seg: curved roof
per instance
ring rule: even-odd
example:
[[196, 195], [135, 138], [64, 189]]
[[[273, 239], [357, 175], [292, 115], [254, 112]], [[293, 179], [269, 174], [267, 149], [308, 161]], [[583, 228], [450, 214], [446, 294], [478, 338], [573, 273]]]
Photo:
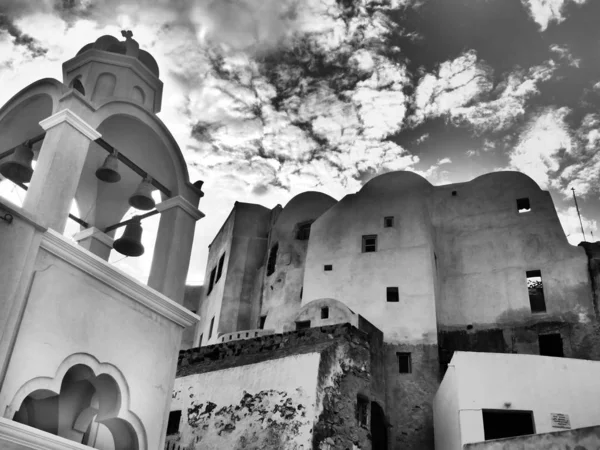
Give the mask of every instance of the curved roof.
[[541, 189], [535, 180], [523, 173], [518, 171], [496, 171], [480, 175], [467, 183], [475, 185], [482, 184], [506, 183], [509, 181], [513, 184], [532, 185], [539, 189]]
[[432, 187], [432, 184], [423, 177], [411, 171], [396, 171], [383, 174], [373, 178], [364, 185], [359, 192], [380, 191], [406, 191], [416, 189], [428, 189]]

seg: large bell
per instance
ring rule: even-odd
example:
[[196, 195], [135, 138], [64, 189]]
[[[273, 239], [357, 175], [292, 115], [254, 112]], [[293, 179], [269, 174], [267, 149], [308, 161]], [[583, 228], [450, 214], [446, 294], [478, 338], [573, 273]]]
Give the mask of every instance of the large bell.
[[33, 156], [33, 151], [27, 146], [21, 143], [15, 150], [12, 155], [0, 161], [0, 174], [13, 182], [22, 184], [30, 182], [33, 172], [32, 164]]
[[151, 183], [151, 178], [146, 178], [140, 183], [138, 187], [134, 193], [129, 199], [129, 204], [133, 207], [140, 210], [152, 210], [155, 206], [155, 202], [151, 195], [154, 188]]
[[141, 238], [143, 230], [139, 219], [135, 218], [133, 222], [127, 224], [123, 235], [113, 243], [113, 248], [118, 252], [124, 255], [134, 257], [141, 256], [144, 252], [144, 248], [141, 242]]
[[118, 171], [118, 158], [116, 153], [111, 153], [105, 160], [102, 166], [98, 168], [95, 174], [97, 178], [104, 182], [111, 183], [115, 183], [120, 181], [121, 177]]

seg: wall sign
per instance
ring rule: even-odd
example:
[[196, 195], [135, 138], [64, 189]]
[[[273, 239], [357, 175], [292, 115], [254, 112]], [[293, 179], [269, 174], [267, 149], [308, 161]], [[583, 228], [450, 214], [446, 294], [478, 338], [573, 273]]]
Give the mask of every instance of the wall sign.
[[571, 429], [571, 427], [569, 417], [567, 414], [557, 413], [551, 413], [551, 419], [552, 427], [554, 428]]

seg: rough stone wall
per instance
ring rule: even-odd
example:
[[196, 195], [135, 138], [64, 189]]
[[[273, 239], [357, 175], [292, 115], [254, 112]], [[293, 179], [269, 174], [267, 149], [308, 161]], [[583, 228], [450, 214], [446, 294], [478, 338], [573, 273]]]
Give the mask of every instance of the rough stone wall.
[[463, 446], [464, 450], [535, 450], [542, 449], [565, 450], [597, 450], [600, 446], [600, 426], [589, 427], [557, 432], [523, 436], [510, 438], [486, 441], [477, 443], [467, 444]]
[[[424, 344], [417, 345], [384, 343], [386, 375], [387, 399], [387, 413], [390, 419], [389, 435], [391, 443], [389, 448], [393, 450], [434, 450], [433, 414], [433, 399], [440, 383], [439, 371], [438, 352], [437, 346]], [[397, 352], [411, 352], [412, 373], [399, 373], [399, 367]]]

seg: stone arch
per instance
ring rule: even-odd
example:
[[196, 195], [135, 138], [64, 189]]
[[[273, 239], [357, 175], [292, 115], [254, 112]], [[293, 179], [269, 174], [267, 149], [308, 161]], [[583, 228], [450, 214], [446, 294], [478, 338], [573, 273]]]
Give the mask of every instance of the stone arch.
[[[329, 325], [345, 323], [349, 323], [358, 328], [358, 315], [356, 314], [342, 302], [331, 298], [321, 298], [306, 303], [298, 312], [294, 319], [295, 323], [310, 321], [312, 327], [325, 325]], [[323, 319], [321, 313], [323, 308], [328, 308], [327, 318]]]
[[[87, 421], [94, 421], [110, 430], [114, 439], [114, 450], [147, 450], [147, 436], [143, 425], [138, 417], [129, 409], [130, 401], [129, 387], [123, 375], [118, 368], [108, 363], [101, 363], [90, 354], [78, 353], [69, 356], [59, 366], [54, 377], [38, 377], [28, 381], [18, 390], [5, 412], [5, 417], [14, 418], [36, 428], [45, 427], [45, 431], [76, 441], [82, 442], [85, 432], [80, 431]], [[56, 421], [51, 420], [41, 423], [36, 420], [36, 407], [38, 414], [44, 408], [48, 411], [56, 411]]]
[[388, 446], [388, 429], [387, 422], [383, 408], [376, 402], [372, 400], [371, 407], [370, 428], [372, 440], [372, 450], [387, 450]]
[[99, 75], [96, 82], [92, 96], [92, 101], [96, 102], [101, 99], [112, 97], [114, 93], [116, 85], [116, 77], [113, 73], [105, 72]]

